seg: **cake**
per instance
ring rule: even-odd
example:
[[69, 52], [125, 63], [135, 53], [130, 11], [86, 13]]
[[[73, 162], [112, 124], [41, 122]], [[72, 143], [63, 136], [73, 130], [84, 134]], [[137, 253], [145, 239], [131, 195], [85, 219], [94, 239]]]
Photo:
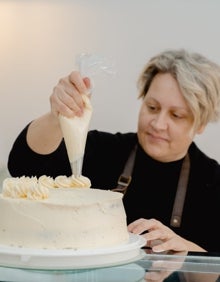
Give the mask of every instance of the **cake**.
[[117, 246], [128, 242], [129, 235], [127, 229], [126, 216], [122, 200], [122, 194], [106, 190], [94, 189], [89, 188], [90, 182], [87, 178], [82, 176], [78, 178], [72, 177], [60, 176], [54, 179], [46, 176], [43, 176], [38, 179], [34, 177], [8, 178], [4, 179], [2, 192], [0, 195], [0, 245], [4, 245], [18, 247], [44, 249], [93, 249]]

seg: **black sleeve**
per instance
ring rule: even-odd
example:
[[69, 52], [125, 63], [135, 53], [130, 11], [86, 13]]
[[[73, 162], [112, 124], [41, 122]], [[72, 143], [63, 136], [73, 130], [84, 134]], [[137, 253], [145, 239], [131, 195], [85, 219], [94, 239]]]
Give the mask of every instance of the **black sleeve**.
[[52, 177], [56, 177], [58, 175], [71, 175], [71, 170], [64, 141], [62, 141], [56, 150], [50, 154], [42, 155], [43, 154], [38, 154], [31, 150], [27, 143], [26, 138], [28, 127], [30, 125], [27, 125], [18, 136], [13, 145], [11, 150], [9, 154], [8, 163], [8, 169], [12, 177], [19, 177], [24, 175], [27, 176], [36, 176], [38, 177], [42, 175], [47, 175]]
[[[114, 134], [93, 130], [88, 133], [83, 164], [83, 175], [89, 177], [91, 180], [93, 187], [98, 187], [102, 186], [107, 187], [115, 187], [118, 178], [122, 171], [129, 154], [134, 145], [137, 141], [137, 136], [133, 133], [122, 134], [120, 133]], [[55, 178], [57, 175], [64, 175], [71, 176], [71, 170], [65, 145], [64, 139], [60, 144], [56, 150], [50, 154], [39, 154], [33, 151], [28, 145], [26, 139], [27, 132], [29, 124], [27, 125], [19, 135], [15, 141], [9, 154], [8, 163], [8, 169], [11, 175], [15, 177], [26, 176], [34, 176], [38, 177], [42, 175], [47, 175]]]

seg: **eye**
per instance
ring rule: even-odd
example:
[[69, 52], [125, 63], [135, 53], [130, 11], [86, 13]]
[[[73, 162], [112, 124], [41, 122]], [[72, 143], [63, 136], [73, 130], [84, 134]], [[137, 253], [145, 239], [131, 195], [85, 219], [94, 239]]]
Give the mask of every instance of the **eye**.
[[174, 112], [173, 111], [172, 116], [176, 119], [183, 119], [184, 117], [184, 116], [178, 113]]
[[150, 112], [154, 112], [158, 110], [158, 107], [156, 105], [148, 104], [147, 103], [147, 107]]

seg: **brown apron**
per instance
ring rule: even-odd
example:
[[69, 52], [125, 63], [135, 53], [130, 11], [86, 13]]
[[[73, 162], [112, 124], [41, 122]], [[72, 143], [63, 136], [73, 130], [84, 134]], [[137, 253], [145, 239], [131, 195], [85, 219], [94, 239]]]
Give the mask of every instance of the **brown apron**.
[[[182, 165], [179, 179], [176, 194], [171, 218], [170, 223], [171, 226], [176, 227], [180, 227], [181, 223], [182, 214], [183, 210], [186, 193], [187, 188], [190, 169], [190, 159], [188, 153], [187, 154], [184, 159]], [[135, 145], [130, 154], [124, 168], [123, 172], [120, 176], [118, 180], [118, 184], [116, 188], [112, 189], [112, 191], [121, 192], [124, 196], [132, 179], [131, 177], [134, 165], [135, 157], [136, 155], [137, 145]]]

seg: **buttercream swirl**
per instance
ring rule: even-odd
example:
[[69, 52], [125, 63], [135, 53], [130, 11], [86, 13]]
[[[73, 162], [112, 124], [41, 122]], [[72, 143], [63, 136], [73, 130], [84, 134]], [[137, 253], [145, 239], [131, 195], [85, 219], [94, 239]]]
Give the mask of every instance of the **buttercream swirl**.
[[62, 175], [63, 176], [58, 176], [55, 178], [55, 182], [58, 187], [69, 188], [89, 188], [91, 187], [91, 183], [88, 177], [82, 176], [76, 177], [73, 175], [69, 177]]
[[4, 197], [18, 198], [37, 199], [39, 200], [42, 199], [48, 198], [49, 192], [48, 188], [43, 186], [38, 183], [38, 179], [35, 177], [27, 177], [23, 176], [21, 177], [13, 177], [4, 179], [2, 193]]
[[12, 177], [4, 179], [3, 184], [2, 194], [4, 197], [19, 198], [25, 198], [35, 200], [40, 200], [45, 199], [49, 197], [49, 189], [54, 188], [90, 188], [91, 184], [90, 180], [86, 177], [82, 176], [77, 177], [73, 176], [68, 177], [64, 175], [57, 176], [55, 179], [49, 176], [43, 175], [37, 179], [37, 177], [28, 177], [24, 176], [20, 177]]
[[29, 191], [28, 189], [27, 198], [30, 199], [35, 200], [39, 200], [48, 198], [49, 194], [49, 190], [48, 188], [43, 186], [38, 183], [34, 183], [34, 185], [30, 187]]
[[53, 178], [49, 176], [43, 175], [39, 177], [38, 181], [40, 185], [48, 188], [57, 188], [56, 184]]

